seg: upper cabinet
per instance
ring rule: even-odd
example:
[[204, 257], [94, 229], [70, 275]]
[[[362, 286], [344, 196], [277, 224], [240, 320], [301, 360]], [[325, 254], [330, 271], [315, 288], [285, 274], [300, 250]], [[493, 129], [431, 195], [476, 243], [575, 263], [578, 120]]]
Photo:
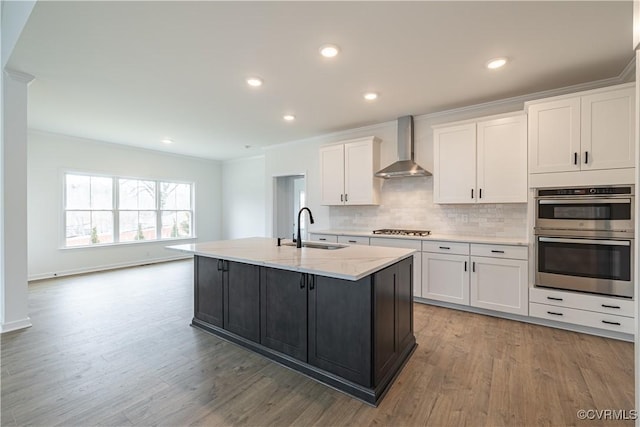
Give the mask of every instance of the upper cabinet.
[[489, 117], [471, 122], [460, 122], [434, 127], [434, 203], [525, 203], [527, 199], [527, 143], [526, 116], [520, 113], [515, 115], [505, 115]]
[[[566, 180], [581, 180], [584, 184], [602, 182], [602, 174], [580, 174], [586, 171], [599, 171], [630, 168], [634, 167], [635, 146], [634, 142], [635, 134], [635, 90], [632, 83], [608, 88], [600, 89], [543, 100], [532, 101], [527, 103], [529, 123], [529, 170], [530, 174], [571, 173], [562, 175], [554, 175], [547, 179], [560, 185], [572, 184]], [[543, 178], [535, 177], [534, 181], [544, 183]], [[615, 176], [624, 176], [620, 171]]]
[[380, 146], [380, 140], [374, 136], [346, 141], [336, 144], [321, 147], [319, 153], [320, 161], [321, 205], [373, 205], [378, 204], [380, 182], [379, 178], [375, 178], [374, 174], [379, 168]]

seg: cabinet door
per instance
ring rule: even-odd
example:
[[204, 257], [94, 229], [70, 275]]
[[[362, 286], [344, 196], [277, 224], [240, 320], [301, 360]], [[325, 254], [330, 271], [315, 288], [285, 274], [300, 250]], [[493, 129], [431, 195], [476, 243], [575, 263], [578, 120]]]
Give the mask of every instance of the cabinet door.
[[581, 161], [583, 170], [626, 168], [634, 168], [635, 143], [634, 139], [635, 117], [635, 103], [634, 88], [627, 88], [609, 92], [599, 93], [582, 97], [582, 119], [581, 123], [582, 141]]
[[502, 259], [481, 257], [471, 257], [472, 266], [471, 281], [471, 306], [515, 314], [528, 315], [528, 302], [527, 261], [523, 260]]
[[368, 205], [377, 203], [377, 192], [373, 186], [377, 183], [372, 166], [374, 162], [374, 157], [373, 142], [369, 141], [349, 143], [344, 145], [344, 159], [345, 164], [344, 168], [345, 174], [344, 182], [345, 204], [350, 205]]
[[352, 281], [312, 275], [308, 293], [309, 311], [308, 331], [309, 335], [308, 363], [349, 380], [367, 387], [371, 387], [371, 326], [371, 276], [356, 281]]
[[229, 331], [255, 342], [259, 342], [260, 338], [260, 315], [260, 310], [259, 268], [258, 266], [234, 262], [224, 261], [224, 289], [225, 297], [224, 328]]
[[223, 327], [223, 282], [221, 264], [222, 266], [222, 260], [206, 257], [194, 256], [194, 317], [215, 326]]
[[580, 97], [572, 98], [530, 105], [528, 112], [529, 156], [529, 173], [540, 173], [574, 171], [580, 170]]
[[471, 124], [434, 129], [434, 203], [475, 203], [477, 195], [476, 190], [476, 124]]
[[320, 171], [321, 201], [321, 205], [340, 205], [344, 204], [344, 145], [333, 145], [331, 146], [321, 147], [319, 151], [320, 159]]
[[431, 299], [465, 305], [469, 305], [469, 257], [465, 255], [454, 255], [430, 253], [423, 253], [422, 257], [422, 270], [423, 274], [422, 287], [423, 298]]
[[489, 203], [527, 203], [527, 138], [526, 115], [519, 116], [510, 117], [478, 122], [477, 127], [477, 180], [478, 202]]
[[261, 344], [306, 362], [307, 358], [307, 274], [271, 268], [262, 268], [260, 286], [260, 313], [261, 317], [260, 336]]

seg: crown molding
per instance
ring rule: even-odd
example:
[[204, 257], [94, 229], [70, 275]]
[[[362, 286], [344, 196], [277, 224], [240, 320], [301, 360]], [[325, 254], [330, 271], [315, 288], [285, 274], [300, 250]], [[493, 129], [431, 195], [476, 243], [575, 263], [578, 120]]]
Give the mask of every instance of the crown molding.
[[36, 78], [32, 75], [24, 72], [19, 71], [6, 68], [4, 70], [4, 74], [9, 77], [16, 81], [24, 83], [28, 85], [29, 84]]
[[430, 113], [423, 114], [415, 117], [416, 120], [426, 120], [456, 114], [481, 110], [520, 103], [524, 104], [525, 102], [540, 99], [590, 90], [610, 86], [626, 83], [635, 80], [635, 58], [629, 62], [618, 76], [569, 86], [512, 97], [494, 101]]

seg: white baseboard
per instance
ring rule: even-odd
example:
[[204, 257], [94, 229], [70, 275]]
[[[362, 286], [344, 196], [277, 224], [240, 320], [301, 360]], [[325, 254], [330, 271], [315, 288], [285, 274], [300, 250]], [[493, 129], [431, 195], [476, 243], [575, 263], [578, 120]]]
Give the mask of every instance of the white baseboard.
[[33, 281], [75, 275], [124, 268], [165, 262], [191, 258], [193, 255], [178, 255], [174, 256], [149, 259], [141, 259], [133, 261], [120, 263], [101, 265], [75, 269], [29, 275], [28, 280]]
[[32, 326], [31, 320], [28, 316], [27, 318], [21, 320], [0, 324], [0, 333], [4, 333], [13, 331], [27, 328]]

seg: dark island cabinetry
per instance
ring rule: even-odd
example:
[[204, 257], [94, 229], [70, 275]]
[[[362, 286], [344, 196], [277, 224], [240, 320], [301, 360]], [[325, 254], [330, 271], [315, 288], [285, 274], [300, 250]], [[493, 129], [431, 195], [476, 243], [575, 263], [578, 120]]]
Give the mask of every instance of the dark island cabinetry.
[[377, 404], [415, 347], [412, 316], [412, 256], [408, 257], [359, 280], [349, 280], [197, 256], [195, 260], [195, 312], [192, 324], [266, 356], [296, 370], [371, 404]]
[[261, 323], [260, 334], [260, 342], [267, 347], [306, 362], [307, 358], [307, 292], [309, 275], [301, 273], [271, 268], [262, 268], [261, 279], [260, 306]]

